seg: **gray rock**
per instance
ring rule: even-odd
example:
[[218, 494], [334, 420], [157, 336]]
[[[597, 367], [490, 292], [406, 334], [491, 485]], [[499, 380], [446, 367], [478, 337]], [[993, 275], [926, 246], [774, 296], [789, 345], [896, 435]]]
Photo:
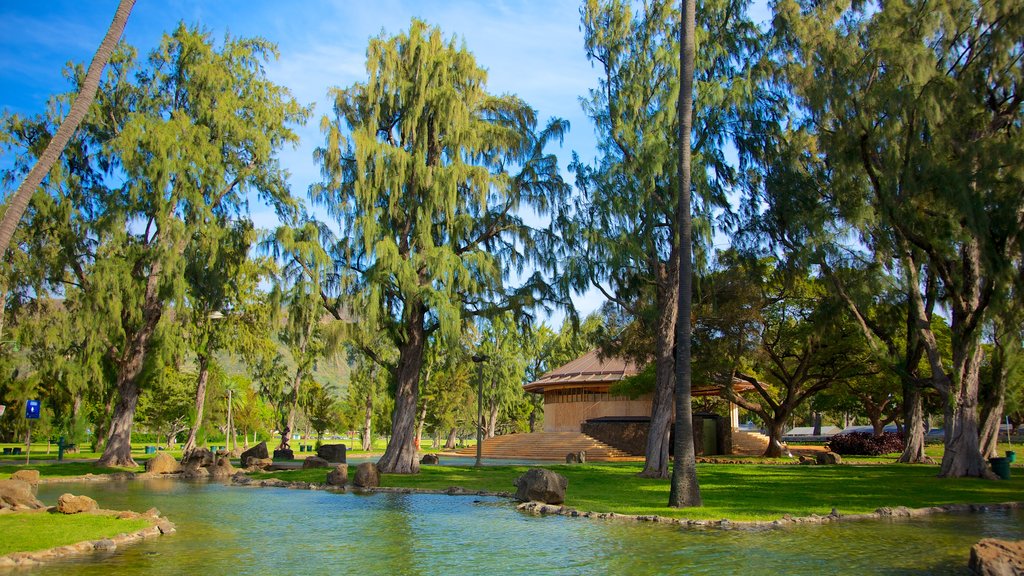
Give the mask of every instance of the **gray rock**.
[[273, 464], [273, 460], [270, 458], [259, 458], [250, 456], [243, 460], [243, 464], [246, 469], [264, 470]]
[[209, 476], [215, 478], [224, 478], [229, 477], [235, 474], [236, 470], [232, 465], [228, 457], [220, 457], [215, 465], [211, 466], [207, 469]]
[[439, 456], [435, 454], [431, 454], [427, 453], [429, 454], [424, 454], [420, 461], [420, 464], [427, 465], [439, 465]]
[[304, 460], [302, 468], [304, 469], [319, 468], [326, 468], [330, 466], [329, 462], [321, 457], [315, 456], [309, 456]]
[[45, 508], [45, 505], [37, 499], [33, 493], [31, 484], [22, 480], [18, 480], [14, 478], [0, 481], [0, 509], [20, 510], [37, 509]]
[[58, 498], [57, 507], [57, 511], [64, 514], [74, 514], [96, 510], [98, 507], [97, 502], [93, 499], [85, 495], [77, 496], [69, 493], [65, 493]]
[[973, 573], [983, 576], [1008, 576], [1024, 574], [1024, 541], [1009, 541], [994, 539], [983, 539], [971, 547], [969, 566]]
[[517, 488], [515, 499], [522, 501], [536, 501], [551, 504], [560, 504], [564, 502], [568, 480], [563, 476], [549, 470], [538, 468], [532, 468], [515, 480], [514, 484]]
[[344, 464], [338, 464], [327, 474], [326, 483], [332, 486], [346, 486], [348, 479], [348, 465], [343, 463]]
[[575, 463], [581, 463], [581, 464], [586, 462], [586, 451], [580, 451], [578, 452], [571, 452], [566, 455], [566, 463], [570, 464]]
[[346, 463], [347, 461], [346, 454], [347, 448], [345, 444], [329, 444], [325, 445], [321, 445], [317, 450], [317, 456], [331, 463]]
[[176, 473], [181, 471], [182, 467], [172, 456], [164, 452], [160, 452], [145, 463], [145, 469], [147, 473], [159, 474]]
[[816, 463], [820, 465], [829, 465], [842, 464], [842, 459], [840, 455], [836, 453], [829, 451], [831, 452], [818, 453], [816, 456]]
[[203, 448], [196, 448], [182, 458], [181, 463], [183, 468], [205, 467], [213, 465], [215, 461], [214, 455], [209, 449]]
[[376, 464], [371, 462], [361, 464], [357, 467], [355, 476], [352, 483], [356, 486], [364, 488], [377, 487], [380, 485], [380, 474]]
[[249, 449], [244, 451], [240, 455], [240, 461], [244, 466], [248, 467], [248, 458], [263, 459], [269, 459], [270, 456], [265, 440]]

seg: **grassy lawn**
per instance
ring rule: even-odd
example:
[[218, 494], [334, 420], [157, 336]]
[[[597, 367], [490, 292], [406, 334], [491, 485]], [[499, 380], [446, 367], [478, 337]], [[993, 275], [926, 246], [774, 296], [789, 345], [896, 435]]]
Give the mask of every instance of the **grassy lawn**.
[[[704, 464], [697, 466], [704, 507], [697, 509], [667, 509], [669, 481], [637, 477], [641, 464], [591, 464], [587, 465], [551, 465], [546, 467], [566, 476], [568, 480], [566, 505], [580, 510], [699, 519], [772, 520], [789, 513], [794, 516], [825, 515], [835, 508], [844, 514], [872, 512], [879, 507], [907, 506], [912, 508], [954, 503], [989, 503], [1024, 499], [1024, 476], [1017, 468], [1010, 481], [990, 481], [974, 479], [938, 479], [936, 466], [873, 465], [869, 466], [795, 466]], [[525, 466], [490, 466], [477, 469], [472, 467], [424, 466], [418, 475], [383, 475], [382, 486], [437, 489], [459, 486], [469, 490], [514, 491], [513, 480], [529, 468]], [[289, 480], [324, 482], [326, 469], [255, 474], [256, 478], [274, 477]]]
[[23, 462], [19, 465], [12, 462], [0, 463], [0, 479], [9, 478], [11, 474], [20, 469], [30, 469], [39, 470], [42, 477], [60, 477], [108, 474], [127, 471], [132, 472], [140, 472], [144, 470], [141, 466], [134, 468], [113, 468], [97, 467], [93, 462], [69, 462], [32, 464], [25, 466]]
[[0, 540], [0, 556], [13, 552], [26, 552], [47, 549], [89, 540], [95, 540], [112, 537], [120, 533], [137, 531], [147, 526], [150, 521], [143, 519], [128, 519], [120, 520], [113, 517], [88, 514], [77, 514], [71, 515], [43, 513], [24, 513], [0, 515], [0, 532], [3, 536]]

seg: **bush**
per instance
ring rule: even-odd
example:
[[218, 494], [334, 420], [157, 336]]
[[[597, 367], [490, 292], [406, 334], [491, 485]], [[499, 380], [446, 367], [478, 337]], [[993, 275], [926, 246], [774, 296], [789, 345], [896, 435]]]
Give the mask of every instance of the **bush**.
[[853, 432], [846, 434], [840, 434], [832, 437], [826, 445], [831, 451], [841, 455], [856, 455], [877, 456], [891, 453], [902, 452], [904, 445], [902, 433], [892, 432], [883, 432], [881, 436], [876, 437], [867, 432]]

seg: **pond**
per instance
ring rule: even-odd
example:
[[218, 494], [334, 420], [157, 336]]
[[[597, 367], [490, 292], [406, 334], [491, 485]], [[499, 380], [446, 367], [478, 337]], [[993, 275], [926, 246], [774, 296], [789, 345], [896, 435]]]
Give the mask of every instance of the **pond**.
[[108, 576], [123, 574], [326, 574], [344, 571], [359, 574], [669, 574], [964, 574], [970, 546], [982, 537], [1024, 539], [1024, 515], [1022, 511], [939, 515], [924, 519], [860, 522], [754, 531], [686, 530], [676, 527], [615, 521], [533, 516], [517, 512], [513, 504], [502, 499], [464, 496], [333, 493], [272, 488], [249, 488], [169, 479], [102, 483], [42, 484], [38, 497], [50, 505], [63, 492], [91, 495], [105, 508], [143, 511], [154, 506], [178, 525], [176, 534], [151, 539], [110, 553], [61, 561], [32, 570], [31, 574], [94, 574]]

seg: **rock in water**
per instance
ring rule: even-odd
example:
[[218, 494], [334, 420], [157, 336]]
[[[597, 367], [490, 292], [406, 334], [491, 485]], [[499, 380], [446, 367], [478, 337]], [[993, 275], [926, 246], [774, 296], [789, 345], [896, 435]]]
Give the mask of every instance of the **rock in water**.
[[217, 478], [224, 478], [232, 476], [236, 471], [227, 457], [220, 457], [215, 465], [211, 466], [207, 469], [210, 477]]
[[184, 455], [181, 461], [182, 468], [207, 467], [213, 465], [215, 461], [214, 455], [208, 448], [196, 448], [187, 455]]
[[346, 452], [347, 449], [345, 444], [330, 444], [328, 445], [321, 445], [317, 450], [317, 456], [331, 463], [347, 463]]
[[515, 499], [522, 501], [536, 501], [551, 504], [560, 504], [564, 503], [567, 484], [567, 479], [563, 476], [549, 470], [538, 468], [532, 468], [515, 480], [514, 484], [517, 488]]
[[58, 499], [57, 508], [58, 512], [65, 514], [74, 514], [96, 510], [98, 506], [95, 500], [87, 496], [76, 496], [69, 493], [64, 493]]
[[145, 463], [145, 470], [149, 473], [159, 474], [176, 473], [181, 471], [181, 465], [171, 456], [164, 452], [160, 452]]
[[365, 488], [378, 487], [380, 484], [380, 475], [376, 464], [371, 462], [360, 464], [357, 468], [355, 476], [353, 480], [353, 484], [358, 487]]
[[326, 483], [332, 486], [346, 486], [348, 479], [348, 465], [343, 463], [344, 464], [338, 464], [327, 474]]
[[969, 567], [974, 573], [983, 576], [1011, 576], [1024, 574], [1024, 541], [1009, 541], [994, 539], [983, 539], [971, 548]]
[[33, 493], [31, 484], [22, 480], [13, 479], [0, 480], [0, 509], [20, 510], [39, 509], [46, 507], [43, 503], [37, 499]]

